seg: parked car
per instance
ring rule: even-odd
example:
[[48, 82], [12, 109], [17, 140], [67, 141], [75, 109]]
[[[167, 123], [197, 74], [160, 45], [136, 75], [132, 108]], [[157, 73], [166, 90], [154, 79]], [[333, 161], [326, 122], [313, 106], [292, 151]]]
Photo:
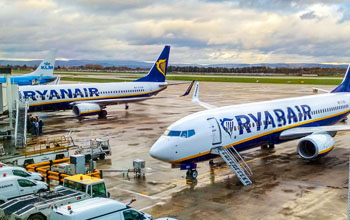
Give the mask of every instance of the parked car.
[[31, 194], [43, 192], [47, 190], [48, 190], [48, 185], [45, 183], [40, 181], [32, 180], [26, 178], [15, 176], [5, 176], [7, 177], [0, 178], [0, 204], [12, 199], [18, 197]]
[[29, 172], [25, 169], [20, 167], [6, 166], [4, 166], [0, 168], [0, 177], [13, 176], [18, 176], [27, 178], [33, 180], [43, 181], [44, 180], [42, 175], [39, 173], [33, 172]]

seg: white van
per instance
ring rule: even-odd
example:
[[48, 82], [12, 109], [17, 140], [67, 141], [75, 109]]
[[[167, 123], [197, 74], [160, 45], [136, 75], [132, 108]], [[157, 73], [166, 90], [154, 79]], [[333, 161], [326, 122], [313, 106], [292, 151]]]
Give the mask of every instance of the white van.
[[14, 176], [9, 176], [1, 178], [0, 179], [0, 204], [1, 204], [11, 199], [22, 196], [45, 191], [48, 190], [48, 185], [45, 183], [40, 181], [30, 180], [22, 177]]
[[50, 218], [56, 220], [85, 220], [89, 219], [104, 220], [152, 220], [152, 216], [148, 214], [138, 211], [125, 204], [112, 199], [104, 198], [92, 198], [90, 199], [75, 203], [58, 207], [54, 207], [51, 211]]
[[39, 173], [33, 172], [29, 172], [25, 169], [20, 167], [4, 166], [0, 168], [0, 177], [13, 176], [18, 176], [27, 178], [33, 180], [43, 181], [44, 180], [42, 175]]

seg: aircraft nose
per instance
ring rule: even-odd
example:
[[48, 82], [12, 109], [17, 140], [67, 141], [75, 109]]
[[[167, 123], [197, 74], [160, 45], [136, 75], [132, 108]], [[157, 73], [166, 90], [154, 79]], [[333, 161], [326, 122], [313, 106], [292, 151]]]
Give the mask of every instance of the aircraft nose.
[[168, 141], [161, 137], [154, 143], [149, 152], [152, 157], [156, 159], [168, 162], [171, 158], [170, 157], [169, 145], [170, 144], [166, 143], [170, 141]]

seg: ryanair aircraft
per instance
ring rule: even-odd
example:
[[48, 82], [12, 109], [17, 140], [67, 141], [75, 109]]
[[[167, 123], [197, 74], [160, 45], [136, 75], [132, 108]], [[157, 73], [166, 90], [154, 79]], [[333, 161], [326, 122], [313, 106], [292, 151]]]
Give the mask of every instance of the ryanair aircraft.
[[[46, 84], [55, 80], [57, 78], [53, 76], [53, 75], [55, 63], [55, 51], [52, 51], [47, 58], [42, 61], [35, 71], [32, 72], [21, 76], [11, 76], [10, 79], [12, 84], [25, 85], [31, 85]], [[6, 83], [6, 77], [0, 77], [0, 83]]]
[[196, 163], [202, 161], [211, 159], [218, 156], [216, 149], [221, 149], [225, 151], [241, 151], [260, 146], [279, 144], [286, 141], [298, 139], [297, 151], [301, 158], [311, 160], [325, 156], [333, 149], [335, 143], [333, 139], [337, 131], [350, 130], [350, 125], [333, 125], [345, 118], [350, 113], [350, 65], [343, 80], [339, 86], [329, 93], [309, 96], [228, 106], [218, 108], [200, 101], [198, 97], [199, 88], [197, 83], [192, 101], [209, 109], [185, 117], [170, 125], [165, 132], [153, 145], [150, 150], [150, 155], [157, 159], [171, 163], [175, 167], [188, 170], [187, 175], [194, 178], [197, 176]]
[[[60, 85], [32, 86], [19, 87], [19, 94], [20, 100], [27, 101], [29, 105], [29, 111], [61, 110], [72, 109], [75, 116], [80, 116], [97, 115], [100, 117], [104, 117], [108, 114], [105, 109], [107, 105], [126, 104], [126, 110], [128, 107], [128, 103], [136, 102], [145, 100], [157, 94], [161, 91], [167, 88], [169, 84], [165, 81], [167, 70], [170, 49], [170, 45], [165, 47], [157, 60], [147, 75], [133, 82], [117, 83], [74, 84]], [[184, 95], [188, 94], [193, 83], [192, 83], [188, 90]]]

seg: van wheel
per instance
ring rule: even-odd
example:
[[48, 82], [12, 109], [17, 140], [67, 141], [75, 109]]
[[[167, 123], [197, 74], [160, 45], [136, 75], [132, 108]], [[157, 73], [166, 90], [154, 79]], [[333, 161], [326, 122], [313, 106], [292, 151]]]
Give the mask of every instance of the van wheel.
[[38, 193], [42, 193], [46, 191], [47, 190], [42, 189], [38, 190], [37, 194]]
[[104, 160], [105, 158], [105, 154], [101, 154], [99, 157], [100, 160]]
[[0, 200], [0, 201], [0, 205], [4, 203], [6, 202], [2, 200]]
[[46, 220], [47, 218], [42, 214], [40, 213], [36, 213], [38, 214], [34, 214], [29, 217], [28, 220]]

